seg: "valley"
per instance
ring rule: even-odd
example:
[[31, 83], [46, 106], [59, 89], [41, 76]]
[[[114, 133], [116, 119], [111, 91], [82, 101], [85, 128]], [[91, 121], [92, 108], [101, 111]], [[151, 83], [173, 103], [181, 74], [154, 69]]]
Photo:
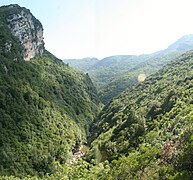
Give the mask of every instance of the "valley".
[[164, 50], [150, 54], [138, 55], [120, 55], [108, 57], [101, 60], [94, 58], [60, 60], [44, 47], [43, 27], [40, 21], [33, 16], [29, 9], [15, 5], [0, 6], [0, 134], [0, 179], [10, 180], [29, 179], [34, 180], [41, 179], [50, 180], [54, 179], [77, 180], [146, 180], [153, 179], [188, 180], [193, 178], [193, 93], [193, 35], [184, 36]]

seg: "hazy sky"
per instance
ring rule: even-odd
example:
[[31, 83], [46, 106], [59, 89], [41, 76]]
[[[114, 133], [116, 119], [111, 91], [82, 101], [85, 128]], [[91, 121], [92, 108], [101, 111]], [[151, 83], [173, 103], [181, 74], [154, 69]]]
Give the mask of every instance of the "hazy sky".
[[112, 55], [120, 55], [139, 54], [150, 53], [164, 49], [182, 36], [188, 34], [193, 34], [193, 0], [0, 0], [0, 5], [12, 4], [16, 3], [31, 10], [35, 17], [39, 19], [42, 23], [44, 28], [44, 38], [47, 49], [59, 58], [63, 59], [68, 58], [96, 57], [100, 59]]

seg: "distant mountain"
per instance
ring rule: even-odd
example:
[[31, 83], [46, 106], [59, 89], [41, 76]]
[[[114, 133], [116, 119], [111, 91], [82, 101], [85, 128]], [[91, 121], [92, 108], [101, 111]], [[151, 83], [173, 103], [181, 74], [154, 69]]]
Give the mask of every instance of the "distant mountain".
[[193, 36], [191, 33], [190, 35], [186, 35], [181, 38], [167, 48], [167, 50], [171, 50], [184, 51], [191, 50], [192, 48], [193, 40]]
[[142, 55], [138, 56], [134, 55], [121, 55], [117, 56], [113, 56], [105, 58], [101, 60], [94, 66], [88, 72], [88, 73], [92, 79], [93, 82], [96, 86], [99, 91], [103, 90], [103, 89], [107, 84], [111, 82], [112, 79], [122, 74], [123, 73], [128, 71], [133, 68], [138, 64], [148, 59], [151, 55]]
[[100, 98], [105, 104], [109, 102], [112, 98], [116, 97], [119, 93], [123, 92], [125, 89], [130, 87], [134, 84], [138, 83], [138, 77], [140, 74], [144, 74], [147, 76], [154, 73], [170, 61], [175, 58], [189, 50], [193, 49], [193, 35], [186, 35], [181, 38], [164, 50], [159, 51], [151, 54], [147, 54], [138, 56], [134, 55], [127, 55], [113, 56], [105, 58], [99, 61], [95, 61], [87, 59], [87, 61], [81, 60], [72, 61], [68, 60], [69, 65], [89, 74], [93, 82], [97, 88], [99, 92]]
[[100, 61], [96, 58], [84, 58], [82, 59], [64, 59], [63, 62], [69, 65], [74, 68], [83, 72], [87, 72], [88, 71]]
[[133, 55], [116, 55], [118, 56], [113, 56], [105, 58], [101, 60], [96, 61], [91, 59], [85, 58], [87, 59], [71, 60], [64, 60], [64, 62], [69, 64], [71, 66], [84, 72], [88, 73], [96, 87], [99, 89], [108, 84], [115, 77], [119, 76], [121, 73], [126, 72], [130, 69], [135, 67], [138, 64], [148, 59], [150, 55], [143, 55], [139, 56]]
[[[171, 45], [166, 49], [149, 55], [149, 58], [139, 63], [133, 68], [128, 71], [121, 74], [111, 79], [110, 83], [107, 84], [100, 89], [99, 90], [99, 94], [101, 99], [105, 104], [109, 102], [111, 99], [115, 97], [126, 89], [131, 87], [134, 84], [139, 83], [138, 78], [140, 74], [144, 74], [147, 76], [154, 73], [160, 69], [162, 67], [173, 59], [184, 53], [189, 50], [193, 49], [193, 35], [188, 35], [179, 39], [178, 41]], [[92, 77], [92, 72], [91, 75]]]

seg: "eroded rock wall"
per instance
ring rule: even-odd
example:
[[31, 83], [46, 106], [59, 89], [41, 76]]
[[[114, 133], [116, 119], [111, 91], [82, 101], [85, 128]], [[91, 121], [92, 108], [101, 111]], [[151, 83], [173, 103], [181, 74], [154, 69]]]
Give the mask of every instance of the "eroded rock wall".
[[7, 17], [7, 22], [13, 36], [15, 36], [19, 40], [22, 45], [24, 49], [23, 56], [24, 60], [28, 60], [27, 61], [33, 58], [37, 55], [42, 55], [45, 49], [44, 47], [43, 34], [43, 28], [41, 23], [31, 14], [29, 10], [21, 8], [17, 13], [11, 14]]

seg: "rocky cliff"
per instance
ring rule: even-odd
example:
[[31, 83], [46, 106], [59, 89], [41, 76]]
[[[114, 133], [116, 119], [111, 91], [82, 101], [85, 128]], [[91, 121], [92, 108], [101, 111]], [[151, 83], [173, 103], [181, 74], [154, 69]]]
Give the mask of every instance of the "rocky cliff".
[[[19, 41], [23, 48], [22, 53], [24, 60], [29, 60], [33, 58], [37, 55], [42, 55], [45, 49], [44, 47], [43, 34], [43, 29], [42, 25], [31, 13], [28, 9], [21, 7], [17, 5], [11, 5], [9, 6], [5, 6], [7, 11], [6, 12], [4, 17], [4, 21], [7, 25], [9, 30], [10, 30], [12, 35]], [[5, 45], [6, 51], [11, 51], [12, 46], [11, 42], [6, 42]]]

